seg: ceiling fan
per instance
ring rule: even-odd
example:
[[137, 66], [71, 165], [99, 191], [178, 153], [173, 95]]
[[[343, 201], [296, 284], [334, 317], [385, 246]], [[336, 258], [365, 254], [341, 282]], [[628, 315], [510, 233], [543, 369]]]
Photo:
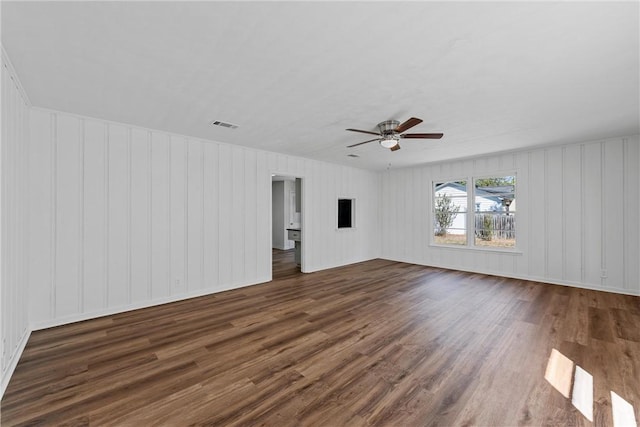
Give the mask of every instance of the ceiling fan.
[[424, 120], [413, 117], [401, 124], [396, 120], [389, 120], [381, 122], [377, 125], [379, 132], [374, 132], [348, 128], [347, 131], [359, 132], [379, 136], [373, 139], [348, 146], [350, 148], [371, 142], [378, 141], [384, 148], [388, 148], [392, 151], [396, 151], [400, 149], [399, 140], [404, 138], [411, 139], [441, 139], [444, 133], [402, 133], [420, 123]]

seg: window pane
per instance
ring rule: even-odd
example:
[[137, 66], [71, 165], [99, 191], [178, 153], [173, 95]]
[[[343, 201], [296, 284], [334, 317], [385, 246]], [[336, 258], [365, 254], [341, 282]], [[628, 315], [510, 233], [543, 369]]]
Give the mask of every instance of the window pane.
[[515, 223], [516, 201], [515, 194], [516, 176], [498, 176], [494, 177], [475, 179], [474, 184], [475, 236], [475, 244], [484, 247], [515, 247]]
[[434, 204], [433, 208], [434, 228], [434, 243], [441, 244], [447, 244], [466, 245], [466, 215], [468, 202], [466, 181], [461, 180], [459, 181], [439, 182], [434, 184]]

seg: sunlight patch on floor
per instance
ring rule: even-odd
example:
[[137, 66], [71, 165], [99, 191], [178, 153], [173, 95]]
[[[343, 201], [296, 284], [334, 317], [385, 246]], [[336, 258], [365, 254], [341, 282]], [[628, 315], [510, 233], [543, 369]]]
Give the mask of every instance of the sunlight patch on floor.
[[569, 399], [571, 388], [574, 363], [568, 358], [554, 348], [551, 353], [548, 362], [545, 374], [545, 379], [557, 390], [565, 397]]
[[611, 397], [612, 409], [613, 415], [614, 427], [635, 427], [638, 425], [635, 418], [634, 410], [633, 406], [624, 399], [617, 394], [611, 390]]
[[[548, 362], [545, 374], [545, 379], [560, 393], [568, 399], [571, 394], [571, 401], [574, 407], [580, 411], [590, 422], [593, 422], [593, 396], [594, 392], [593, 381], [593, 376], [588, 372], [578, 365], [575, 365], [575, 372], [573, 361], [554, 348], [551, 352]], [[611, 405], [613, 416], [613, 427], [638, 427], [635, 416], [634, 406], [611, 390]]]
[[581, 412], [589, 421], [593, 422], [593, 376], [576, 364], [572, 397], [572, 405]]

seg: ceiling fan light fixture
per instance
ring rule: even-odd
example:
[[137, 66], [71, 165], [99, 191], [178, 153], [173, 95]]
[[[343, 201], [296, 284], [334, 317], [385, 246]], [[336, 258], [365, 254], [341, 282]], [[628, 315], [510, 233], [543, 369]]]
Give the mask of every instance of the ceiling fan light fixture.
[[387, 138], [381, 140], [380, 143], [381, 146], [385, 148], [391, 148], [397, 145], [398, 144], [398, 140], [392, 137], [385, 137]]

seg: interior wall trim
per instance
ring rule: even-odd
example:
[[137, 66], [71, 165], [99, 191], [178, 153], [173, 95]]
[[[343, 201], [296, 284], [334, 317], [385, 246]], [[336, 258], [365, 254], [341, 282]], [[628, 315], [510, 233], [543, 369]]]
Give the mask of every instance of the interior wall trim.
[[[212, 291], [211, 289], [202, 289], [147, 301], [137, 302], [116, 307], [111, 307], [87, 313], [80, 313], [68, 316], [42, 321], [36, 321], [31, 323], [29, 332], [41, 330], [82, 321], [89, 320], [131, 311], [166, 304], [214, 294], [244, 287], [257, 285], [271, 281], [271, 278], [261, 278], [257, 282], [253, 281], [240, 284], [232, 284]], [[21, 349], [19, 354], [23, 354]]]
[[507, 273], [500, 271], [493, 271], [488, 269], [460, 267], [459, 265], [435, 264], [427, 264], [416, 262], [408, 262], [401, 259], [396, 259], [389, 257], [381, 257], [385, 260], [436, 268], [488, 275], [521, 280], [557, 286], [565, 286], [583, 289], [628, 295], [635, 296], [640, 296], [640, 290], [634, 290], [617, 287], [606, 287], [596, 284], [587, 284], [579, 282], [564, 280], [556, 280], [534, 275], [522, 275]]
[[0, 387], [0, 400], [4, 394], [12, 376], [13, 372], [14, 372], [27, 344], [31, 334], [33, 330], [32, 328], [28, 328], [21, 338], [15, 351], [13, 356], [10, 360], [10, 362], [3, 373], [1, 380]]
[[11, 80], [20, 94], [26, 106], [30, 108], [32, 104], [28, 96], [26, 91], [18, 78], [14, 78], [14, 76], [18, 76], [12, 63], [8, 55], [5, 50], [4, 46], [0, 42], [0, 48], [2, 57], [2, 61], [4, 65], [7, 69], [11, 78]]

